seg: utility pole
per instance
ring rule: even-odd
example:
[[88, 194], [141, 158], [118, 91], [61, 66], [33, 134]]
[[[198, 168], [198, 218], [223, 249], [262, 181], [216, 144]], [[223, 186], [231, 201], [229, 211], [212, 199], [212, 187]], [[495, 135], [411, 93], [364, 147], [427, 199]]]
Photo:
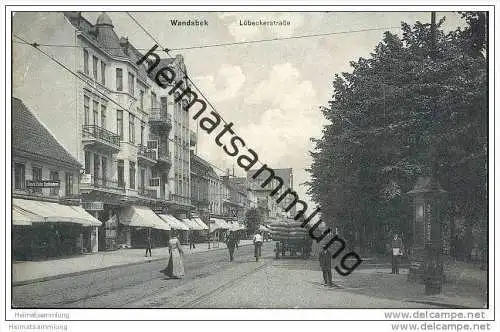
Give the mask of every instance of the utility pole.
[[[433, 210], [431, 207], [431, 215], [429, 219], [430, 223], [430, 240], [427, 246], [426, 278], [425, 289], [426, 294], [435, 294], [441, 292], [443, 280], [443, 264], [441, 255], [442, 239], [441, 225], [443, 217], [441, 199], [435, 199]], [[431, 180], [432, 186], [428, 189], [442, 190], [438, 178], [438, 147], [436, 142], [432, 142], [430, 149], [431, 155]], [[435, 64], [437, 53], [436, 12], [431, 12], [431, 28], [430, 52], [431, 62]], [[434, 113], [438, 112], [437, 97], [434, 91], [432, 95]]]
[[[443, 280], [443, 265], [441, 257], [442, 239], [441, 231], [442, 213], [442, 198], [447, 192], [441, 188], [438, 179], [438, 155], [437, 143], [431, 141], [427, 148], [430, 165], [430, 172], [429, 176], [423, 176], [418, 179], [413, 190], [407, 193], [413, 197], [413, 203], [415, 211], [413, 245], [411, 257], [412, 265], [409, 272], [409, 278], [416, 280], [425, 282], [425, 294], [437, 294], [441, 292]], [[435, 61], [437, 55], [436, 38], [436, 18], [435, 11], [431, 13], [430, 39], [429, 43], [430, 47], [429, 53], [431, 62]], [[437, 113], [437, 97], [433, 92], [430, 96], [433, 104], [433, 111]]]

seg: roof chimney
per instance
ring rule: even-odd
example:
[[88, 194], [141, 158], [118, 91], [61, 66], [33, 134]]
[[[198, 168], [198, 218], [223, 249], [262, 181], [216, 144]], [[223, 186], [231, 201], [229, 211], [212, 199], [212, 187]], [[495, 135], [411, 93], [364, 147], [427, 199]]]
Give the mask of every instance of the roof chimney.
[[128, 37], [121, 37], [119, 41], [120, 45], [122, 48], [125, 54], [128, 54], [129, 46], [130, 45], [128, 39]]

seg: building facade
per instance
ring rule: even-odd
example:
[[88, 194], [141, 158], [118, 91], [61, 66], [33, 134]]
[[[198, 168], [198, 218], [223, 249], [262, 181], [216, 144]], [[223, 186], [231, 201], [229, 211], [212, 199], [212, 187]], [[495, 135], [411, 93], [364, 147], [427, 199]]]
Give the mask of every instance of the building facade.
[[[169, 94], [169, 87], [163, 89], [154, 82], [155, 71], [148, 72], [148, 63], [136, 65], [143, 56], [126, 37], [117, 37], [112, 20], [103, 12], [94, 24], [85, 18], [80, 11], [61, 13], [46, 13], [45, 20], [58, 30], [57, 39], [58, 43], [73, 45], [72, 49], [55, 48], [52, 53], [72, 68], [79, 78], [61, 72], [57, 77], [58, 83], [49, 88], [59, 96], [52, 106], [50, 98], [43, 101], [46, 107], [38, 112], [50, 120], [47, 126], [56, 128], [61, 140], [69, 145], [69, 151], [84, 167], [80, 188], [84, 207], [103, 223], [98, 236], [101, 249], [115, 249], [121, 245], [133, 246], [133, 242], [140, 243], [144, 236], [142, 228], [155, 228], [159, 234], [165, 229], [153, 227], [153, 223], [132, 227], [130, 222], [121, 222], [120, 217], [129, 206], [146, 207], [183, 218], [194, 208], [191, 204], [190, 143], [189, 116], [182, 109], [183, 104], [188, 102], [187, 98], [174, 102], [179, 93]], [[162, 59], [158, 68], [169, 66], [182, 78], [186, 69], [182, 57], [178, 55], [174, 58]], [[31, 74], [30, 81], [23, 83], [43, 87], [44, 73], [52, 65], [49, 61], [46, 67], [37, 67]], [[16, 18], [25, 22], [38, 19], [39, 13], [24, 13]], [[62, 122], [68, 124], [68, 130], [58, 128]], [[157, 241], [165, 243], [165, 237], [158, 234]], [[28, 97], [36, 98], [23, 88]], [[13, 63], [21, 68], [23, 63]], [[183, 83], [187, 86], [188, 82], [184, 79]]]
[[227, 195], [224, 199], [223, 204], [223, 214], [227, 220], [235, 221], [243, 223], [245, 218], [245, 214], [249, 207], [248, 191], [245, 185], [245, 183], [241, 183], [240, 178], [231, 177], [227, 175], [222, 177], [223, 183], [226, 188]]
[[271, 192], [281, 184], [275, 179], [271, 180], [266, 186], [262, 187], [262, 184], [266, 181], [269, 176], [269, 172], [265, 171], [261, 172], [255, 179], [253, 178], [257, 171], [258, 170], [251, 170], [247, 172], [248, 189], [251, 193], [250, 195], [255, 202], [257, 206], [264, 214], [264, 222], [267, 223], [282, 219], [288, 217], [293, 217], [295, 214], [295, 207], [293, 207], [287, 212], [284, 211], [290, 201], [290, 195], [279, 204], [275, 200], [288, 188], [293, 189], [293, 168], [285, 168], [283, 169], [273, 169], [275, 176], [279, 177], [283, 180], [283, 184], [278, 192], [273, 196], [271, 196]]
[[69, 255], [91, 251], [97, 251], [97, 227], [100, 223], [80, 207], [79, 188], [79, 176], [82, 165], [66, 151], [48, 130], [24, 104], [20, 99], [12, 98], [12, 210], [13, 258], [23, 260]]

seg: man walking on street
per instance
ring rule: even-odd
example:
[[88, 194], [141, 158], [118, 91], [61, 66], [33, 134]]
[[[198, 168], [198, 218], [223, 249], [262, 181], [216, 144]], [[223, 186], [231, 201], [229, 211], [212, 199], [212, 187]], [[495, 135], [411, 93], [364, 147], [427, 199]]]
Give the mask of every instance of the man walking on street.
[[395, 233], [392, 242], [392, 270], [391, 274], [399, 274], [399, 265], [401, 257], [403, 254], [403, 244], [401, 239], [399, 238], [397, 233]]
[[258, 230], [257, 230], [253, 238], [254, 248], [254, 255], [256, 259], [256, 261], [258, 261], [260, 256], [261, 256], [261, 249], [263, 241], [263, 240], [262, 236]]
[[327, 249], [329, 248], [323, 248], [319, 255], [319, 259], [320, 265], [322, 271], [324, 283], [327, 286], [331, 287], [333, 286], [332, 277], [332, 262], [331, 264], [332, 257], [332, 253]]
[[193, 249], [195, 249], [195, 240], [196, 240], [194, 231], [191, 230], [189, 234], [189, 238], [190, 250]]
[[236, 245], [236, 237], [234, 232], [233, 231], [229, 231], [226, 238], [226, 244], [229, 250], [230, 258], [230, 262], [234, 261], [233, 260], [234, 252]]
[[147, 231], [146, 248], [146, 252], [145, 256], [146, 258], [149, 250], [150, 257], [152, 256], [152, 252], [151, 251], [152, 247], [152, 243], [151, 230], [149, 227]]

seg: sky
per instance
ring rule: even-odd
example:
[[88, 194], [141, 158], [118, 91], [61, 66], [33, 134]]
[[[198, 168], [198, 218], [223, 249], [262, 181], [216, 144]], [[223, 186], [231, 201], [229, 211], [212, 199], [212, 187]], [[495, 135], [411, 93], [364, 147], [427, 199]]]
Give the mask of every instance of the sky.
[[[233, 129], [259, 156], [259, 160], [273, 168], [293, 168], [295, 189], [301, 198], [311, 206], [315, 205], [306, 194], [306, 188], [302, 183], [311, 180], [306, 170], [311, 165], [312, 159], [308, 153], [315, 148], [310, 138], [320, 138], [327, 122], [318, 108], [326, 104], [333, 94], [332, 85], [334, 75], [350, 70], [349, 62], [369, 55], [381, 40], [385, 31], [400, 33], [401, 22], [412, 24], [418, 21], [426, 23], [430, 21], [430, 12], [302, 12], [252, 13], [238, 12], [222, 13], [212, 12], [208, 13], [138, 12], [132, 14], [163, 46], [173, 50], [171, 54], [182, 54], [190, 77], [225, 120], [234, 123]], [[214, 141], [215, 135], [209, 135], [199, 129], [197, 152], [200, 156], [222, 169], [235, 169], [235, 176], [246, 176], [245, 172], [236, 164], [236, 159], [228, 156]], [[149, 49], [155, 42], [124, 12], [108, 12], [118, 35], [125, 36], [138, 48]], [[332, 35], [226, 46], [175, 50], [196, 46], [316, 34], [337, 33]], [[437, 20], [446, 15], [446, 21], [443, 28], [448, 31], [464, 24], [457, 13], [437, 12]], [[239, 21], [252, 20], [286, 20], [290, 22], [290, 26], [241, 26]], [[170, 23], [174, 20], [207, 20], [209, 26], [174, 26]], [[85, 12], [83, 16], [94, 24], [100, 12]], [[360, 32], [357, 30], [381, 28], [381, 30]], [[37, 42], [44, 43], [44, 36], [41, 32]]]

